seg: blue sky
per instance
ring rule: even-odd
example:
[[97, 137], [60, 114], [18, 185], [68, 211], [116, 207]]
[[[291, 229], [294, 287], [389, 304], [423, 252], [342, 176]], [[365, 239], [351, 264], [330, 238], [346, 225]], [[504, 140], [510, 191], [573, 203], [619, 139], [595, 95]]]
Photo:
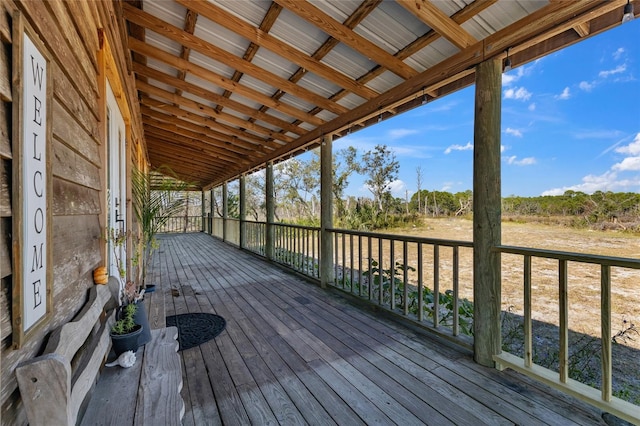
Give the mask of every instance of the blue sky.
[[[640, 18], [503, 74], [502, 101], [502, 195], [536, 196], [561, 194], [568, 189], [590, 193], [598, 190], [620, 192], [640, 192], [640, 42]], [[392, 194], [397, 197], [411, 196], [417, 188], [417, 166], [422, 170], [422, 189], [456, 192], [472, 189], [474, 86], [465, 89], [335, 141], [334, 152], [351, 144], [362, 153], [381, 143], [392, 149], [400, 163], [399, 179], [392, 184]], [[361, 176], [352, 176], [346, 194], [358, 196], [371, 196]]]

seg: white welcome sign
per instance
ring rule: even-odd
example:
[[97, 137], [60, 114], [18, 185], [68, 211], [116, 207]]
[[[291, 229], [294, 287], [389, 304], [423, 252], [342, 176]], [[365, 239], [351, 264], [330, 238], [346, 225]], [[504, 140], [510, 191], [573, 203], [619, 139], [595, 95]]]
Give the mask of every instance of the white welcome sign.
[[50, 138], [51, 71], [45, 49], [33, 31], [28, 27], [20, 16], [14, 27], [14, 126], [14, 216], [14, 240], [13, 321], [14, 347], [20, 347], [28, 334], [44, 321], [51, 312], [52, 269], [51, 258], [52, 249], [51, 238], [51, 182], [49, 150]]
[[24, 296], [23, 303], [23, 330], [27, 330], [46, 314], [47, 259], [45, 255], [50, 249], [47, 245], [47, 216], [46, 159], [46, 132], [47, 86], [46, 75], [48, 71], [46, 61], [25, 32], [23, 42], [23, 76], [24, 80], [23, 93], [23, 174], [23, 292]]

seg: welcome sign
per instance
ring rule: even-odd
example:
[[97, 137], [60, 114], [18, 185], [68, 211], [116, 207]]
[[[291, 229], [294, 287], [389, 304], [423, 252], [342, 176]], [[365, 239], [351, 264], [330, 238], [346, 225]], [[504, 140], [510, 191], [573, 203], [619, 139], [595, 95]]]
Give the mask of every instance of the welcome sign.
[[45, 49], [31, 30], [27, 27], [22, 19], [16, 19], [14, 30], [14, 61], [14, 123], [18, 124], [14, 130], [14, 226], [13, 253], [14, 257], [13, 298], [14, 347], [21, 347], [26, 335], [42, 323], [51, 312], [52, 267], [51, 260], [52, 245], [50, 240], [51, 228], [51, 183], [49, 149], [51, 142], [50, 133], [51, 73]]

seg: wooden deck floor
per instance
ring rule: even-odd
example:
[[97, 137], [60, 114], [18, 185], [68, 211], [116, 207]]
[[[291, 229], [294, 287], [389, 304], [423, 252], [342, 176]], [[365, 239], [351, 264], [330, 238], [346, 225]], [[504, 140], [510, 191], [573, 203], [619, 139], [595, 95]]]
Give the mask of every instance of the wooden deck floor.
[[391, 321], [376, 317], [373, 313], [355, 307], [340, 298], [249, 254], [231, 247], [205, 234], [176, 234], [160, 236], [161, 246], [155, 257], [154, 279], [165, 296], [166, 315], [190, 312], [210, 312], [223, 316], [227, 322], [226, 330], [212, 341], [182, 352], [184, 386], [182, 393], [186, 408], [184, 425], [249, 424], [319, 425], [398, 424], [460, 425], [501, 424], [536, 425], [580, 425], [603, 424], [598, 412], [570, 398], [512, 372], [501, 372], [476, 365], [469, 354], [440, 344]]

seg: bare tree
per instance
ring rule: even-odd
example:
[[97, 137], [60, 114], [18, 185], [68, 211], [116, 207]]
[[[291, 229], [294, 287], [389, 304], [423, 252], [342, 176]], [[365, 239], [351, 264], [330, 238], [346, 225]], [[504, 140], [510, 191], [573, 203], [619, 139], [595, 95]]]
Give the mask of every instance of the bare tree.
[[423, 175], [422, 171], [421, 166], [416, 167], [416, 171], [417, 177], [416, 175], [417, 183], [417, 195], [418, 193], [417, 202], [417, 210], [420, 215], [421, 209], [421, 187]]

